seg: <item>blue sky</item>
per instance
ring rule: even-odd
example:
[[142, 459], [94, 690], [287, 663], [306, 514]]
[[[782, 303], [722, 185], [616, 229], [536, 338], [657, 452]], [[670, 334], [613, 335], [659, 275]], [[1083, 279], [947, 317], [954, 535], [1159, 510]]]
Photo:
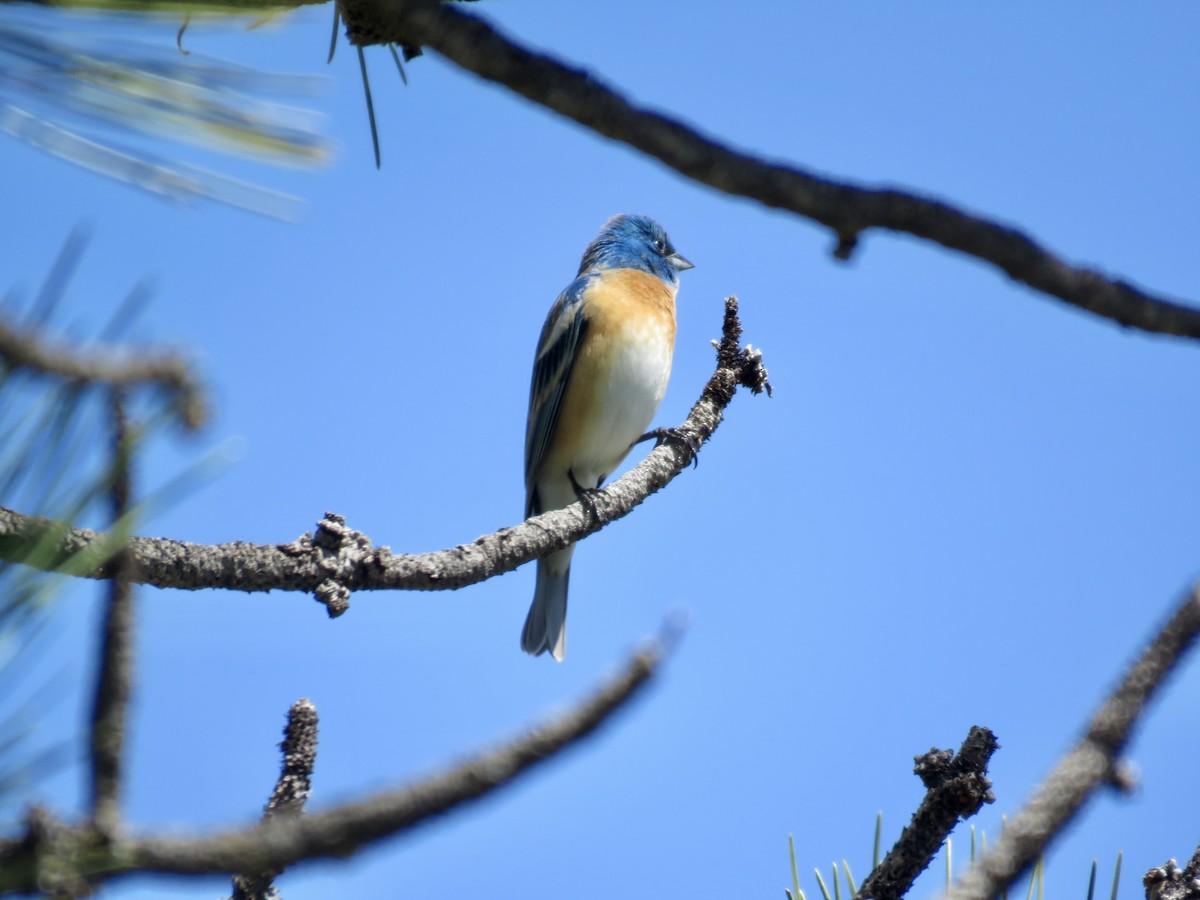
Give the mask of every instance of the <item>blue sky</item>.
[[[618, 211], [653, 214], [697, 268], [682, 275], [675, 369], [657, 424], [679, 424], [711, 370], [724, 295], [740, 296], [747, 340], [764, 350], [775, 398], [738, 396], [698, 467], [576, 552], [565, 664], [523, 656], [517, 639], [533, 586], [532, 567], [456, 593], [362, 593], [336, 622], [309, 598], [142, 590], [127, 818], [136, 829], [213, 829], [255, 819], [278, 771], [277, 741], [287, 706], [308, 696], [322, 715], [314, 807], [407, 780], [508, 736], [579, 697], [675, 608], [687, 608], [692, 624], [661, 678], [610, 730], [499, 795], [344, 863], [307, 866], [280, 879], [284, 897], [447, 897], [782, 896], [792, 832], [802, 873], [844, 857], [865, 877], [876, 810], [889, 845], [923, 794], [910, 760], [931, 746], [956, 747], [972, 723], [992, 727], [1002, 743], [991, 768], [998, 800], [975, 820], [992, 836], [1075, 738], [1088, 713], [1198, 572], [1197, 346], [1120, 329], [1020, 287], [992, 269], [908, 237], [869, 233], [849, 264], [832, 259], [830, 235], [808, 222], [705, 188], [430, 56], [412, 62], [404, 89], [385, 50], [369, 52], [384, 163], [375, 171], [355, 56], [345, 48], [325, 67], [330, 11], [320, 6], [257, 29], [193, 28], [184, 39], [190, 50], [265, 69], [328, 75], [318, 106], [339, 150], [322, 170], [281, 171], [197, 154], [193, 158], [306, 198], [300, 222], [290, 225], [215, 206], [178, 209], [9, 141], [0, 144], [7, 223], [0, 246], [2, 283], [37, 286], [73, 225], [90, 221], [95, 235], [60, 317], [80, 332], [99, 329], [143, 276], [157, 287], [137, 334], [191, 350], [212, 385], [217, 416], [202, 437], [161, 439], [142, 462], [141, 484], [159, 485], [213, 451], [232, 457], [221, 474], [144, 526], [144, 532], [198, 542], [289, 542], [330, 510], [397, 553], [440, 549], [519, 521], [528, 375], [539, 326], [600, 223]], [[638, 102], [670, 112], [744, 149], [862, 183], [906, 186], [1022, 226], [1062, 254], [1172, 295], [1195, 298], [1200, 9], [1190, 4], [1005, 4], [603, 4], [494, 0], [473, 7], [524, 41], [596, 72]], [[1144, 785], [1131, 801], [1101, 795], [1050, 856], [1049, 890], [1081, 896], [1091, 860], [1126, 852], [1122, 897], [1138, 897], [1144, 869], [1191, 853], [1197, 840], [1194, 709], [1200, 673], [1189, 661], [1149, 716], [1131, 751]], [[62, 598], [53, 652], [75, 684], [47, 714], [46, 728], [82, 732], [100, 592], [89, 585]], [[133, 879], [107, 889], [109, 897], [216, 897], [222, 882]], [[44, 795], [61, 810], [78, 807], [82, 769], [48, 781]], [[137, 33], [170, 47], [178, 23], [160, 22]], [[912, 897], [935, 897], [944, 883], [939, 870], [919, 880]]]

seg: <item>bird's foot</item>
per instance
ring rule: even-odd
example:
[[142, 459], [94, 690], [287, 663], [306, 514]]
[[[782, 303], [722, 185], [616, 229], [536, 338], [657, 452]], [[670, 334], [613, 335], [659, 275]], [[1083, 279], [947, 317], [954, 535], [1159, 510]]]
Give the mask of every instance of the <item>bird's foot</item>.
[[698, 466], [698, 454], [702, 443], [694, 434], [681, 428], [667, 427], [662, 427], [650, 431], [638, 438], [634, 443], [635, 445], [654, 438], [656, 448], [670, 442], [687, 450], [693, 467]]
[[577, 498], [584, 508], [586, 516], [594, 521], [598, 519], [597, 499], [602, 493], [601, 487], [590, 488], [580, 485], [572, 471], [568, 469], [568, 476]]

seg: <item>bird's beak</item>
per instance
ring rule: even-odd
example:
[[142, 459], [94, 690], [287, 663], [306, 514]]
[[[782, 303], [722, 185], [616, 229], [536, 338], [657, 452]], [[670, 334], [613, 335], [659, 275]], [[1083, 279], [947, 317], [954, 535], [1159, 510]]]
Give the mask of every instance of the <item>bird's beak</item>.
[[672, 254], [667, 258], [676, 271], [683, 271], [694, 267], [694, 264], [677, 252]]

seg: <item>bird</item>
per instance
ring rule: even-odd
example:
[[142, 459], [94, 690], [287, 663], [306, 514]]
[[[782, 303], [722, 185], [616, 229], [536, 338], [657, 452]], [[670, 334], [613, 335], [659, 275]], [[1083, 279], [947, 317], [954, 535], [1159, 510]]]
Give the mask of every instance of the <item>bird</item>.
[[[645, 433], [665, 393], [671, 369], [676, 330], [675, 305], [680, 273], [694, 265], [676, 251], [661, 224], [645, 215], [620, 214], [608, 220], [584, 251], [577, 276], [558, 296], [547, 315], [537, 346], [531, 382], [525, 448], [526, 518], [566, 506], [595, 492]], [[565, 656], [567, 595], [573, 544], [538, 559], [534, 597], [522, 631], [522, 649], [535, 657], [548, 651], [557, 662]]]

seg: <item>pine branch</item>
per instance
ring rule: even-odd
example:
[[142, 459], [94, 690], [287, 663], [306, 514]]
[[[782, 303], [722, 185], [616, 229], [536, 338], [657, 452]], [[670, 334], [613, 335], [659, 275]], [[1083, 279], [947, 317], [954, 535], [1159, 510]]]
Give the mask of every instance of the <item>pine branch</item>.
[[596, 731], [629, 702], [656, 674], [670, 643], [652, 645], [632, 657], [588, 699], [523, 736], [496, 749], [476, 755], [446, 771], [409, 785], [301, 817], [272, 816], [254, 826], [204, 837], [147, 837], [103, 840], [92, 827], [66, 825], [39, 808], [31, 812], [22, 838], [0, 841], [0, 894], [40, 891], [80, 895], [101, 882], [137, 871], [191, 875], [281, 870], [300, 861], [347, 856], [363, 846], [407, 830], [504, 787]]
[[849, 258], [861, 234], [875, 228], [910, 234], [994, 265], [1011, 278], [1091, 313], [1147, 331], [1200, 339], [1200, 311], [1183, 302], [1147, 292], [1124, 280], [1109, 278], [1095, 269], [1071, 265], [1018, 229], [963, 211], [941, 200], [891, 188], [871, 188], [819, 176], [800, 167], [769, 162], [707, 136], [669, 117], [635, 106], [597, 76], [521, 46], [479, 18], [436, 0], [356, 0], [343, 9], [349, 39], [356, 45], [394, 44], [426, 46], [464, 69], [501, 85], [598, 133], [646, 153], [693, 180], [729, 194], [756, 200], [769, 207], [789, 210], [832, 229], [837, 240], [835, 256]]
[[1200, 633], [1200, 586], [1192, 590], [1094, 715], [1082, 739], [1058, 764], [1016, 817], [1010, 822], [989, 852], [952, 886], [945, 900], [990, 900], [1021, 877], [1079, 811], [1095, 789], [1107, 783], [1124, 790], [1129, 786], [1120, 764], [1120, 756], [1141, 714]]
[[[770, 389], [760, 352], [739, 346], [741, 328], [736, 297], [727, 298], [722, 338], [717, 347], [717, 367], [685, 422], [677, 430], [687, 441], [666, 441], [652, 451], [645, 460], [598, 495], [594, 513], [579, 502], [453, 548], [417, 555], [396, 555], [385, 547], [376, 548], [366, 536], [346, 527], [343, 519], [329, 513], [314, 533], [282, 545], [257, 545], [240, 542], [209, 546], [164, 539], [133, 537], [126, 545], [130, 558], [130, 578], [134, 583], [182, 589], [218, 588], [255, 592], [278, 590], [312, 592], [336, 616], [345, 610], [350, 592], [361, 590], [448, 590], [478, 583], [586, 537], [622, 517], [675, 478], [694, 460], [694, 450], [713, 435], [739, 385], [757, 393]], [[69, 559], [68, 573], [91, 578], [111, 577], [113, 541], [103, 534], [22, 514], [0, 507], [0, 559], [20, 562], [18, 549], [41, 537], [53, 542], [55, 552], [44, 556], [38, 564], [61, 571]]]

